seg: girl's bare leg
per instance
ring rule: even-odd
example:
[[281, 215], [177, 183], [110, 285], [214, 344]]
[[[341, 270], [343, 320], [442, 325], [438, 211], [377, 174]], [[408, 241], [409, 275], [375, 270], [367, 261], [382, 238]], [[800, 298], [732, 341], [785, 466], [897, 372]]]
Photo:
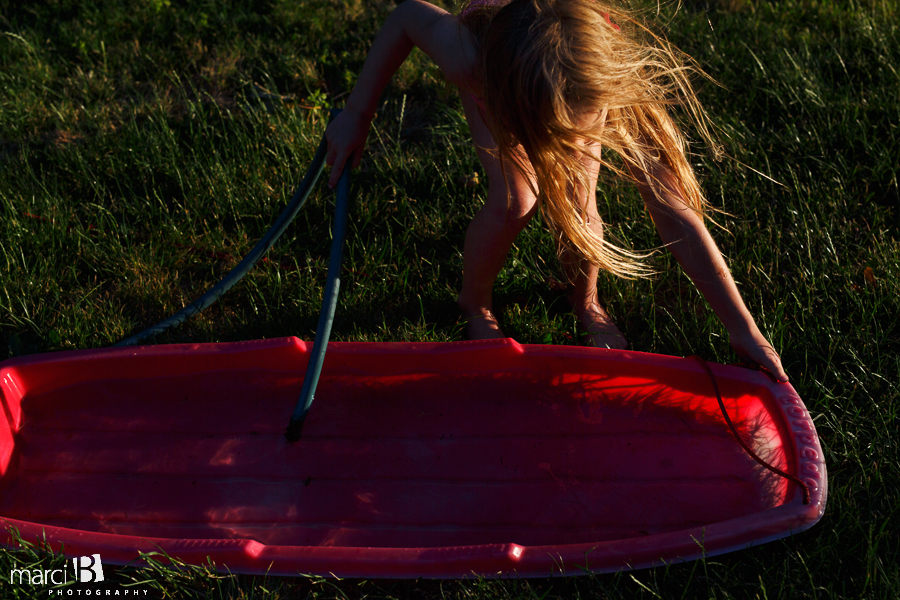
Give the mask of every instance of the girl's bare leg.
[[628, 342], [615, 323], [599, 301], [596, 287], [599, 269], [587, 261], [571, 261], [577, 263], [577, 271], [571, 278], [574, 285], [570, 301], [573, 311], [578, 318], [580, 326], [588, 337], [592, 346], [599, 348], [622, 349], [628, 348]]
[[[562, 262], [567, 275], [574, 286], [570, 299], [570, 303], [582, 329], [588, 337], [592, 346], [599, 348], [622, 349], [628, 348], [628, 342], [605, 309], [599, 302], [596, 286], [600, 268], [577, 256], [570, 250], [564, 249], [561, 254]], [[599, 162], [592, 160], [589, 152], [585, 152], [583, 160], [590, 178], [590, 188], [589, 192], [579, 191], [582, 210], [589, 224], [600, 224], [601, 220], [597, 210], [595, 189], [599, 171]]]
[[463, 285], [457, 301], [467, 322], [468, 339], [489, 339], [506, 337], [492, 311], [492, 293], [495, 280], [503, 266], [513, 242], [534, 214], [537, 205], [526, 196], [521, 200], [507, 197], [505, 186], [490, 184], [487, 201], [471, 222], [467, 230], [464, 250]]
[[497, 146], [472, 95], [462, 91], [460, 96], [478, 156], [488, 181], [487, 200], [468, 227], [465, 240], [462, 289], [457, 300], [467, 322], [467, 332], [470, 339], [489, 339], [506, 337], [493, 313], [492, 298], [493, 286], [515, 239], [535, 213], [537, 204], [530, 187], [521, 174], [509, 163], [502, 165], [493, 151]]

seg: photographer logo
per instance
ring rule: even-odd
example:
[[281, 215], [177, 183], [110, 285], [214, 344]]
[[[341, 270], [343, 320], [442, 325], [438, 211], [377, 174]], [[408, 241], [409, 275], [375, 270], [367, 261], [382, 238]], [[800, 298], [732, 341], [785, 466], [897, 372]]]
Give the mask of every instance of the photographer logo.
[[95, 583], [102, 582], [104, 578], [101, 559], [99, 554], [92, 554], [94, 555], [73, 558], [72, 560], [77, 581], [84, 583]]
[[50, 587], [46, 591], [47, 598], [62, 597], [147, 597], [149, 590], [145, 589], [123, 588], [114, 583], [108, 582], [96, 587], [78, 587], [77, 584], [97, 584], [105, 581], [101, 558], [99, 554], [76, 557], [70, 561], [75, 575], [70, 578], [69, 571], [66, 567], [69, 563], [65, 562], [63, 568], [55, 569], [25, 568], [11, 568], [9, 581], [10, 585]]
[[[10, 584], [25, 585], [64, 585], [69, 583], [67, 568], [60, 569], [12, 569], [10, 573]], [[98, 583], [104, 581], [102, 563], [99, 553], [88, 556], [76, 557], [72, 559], [74, 571], [74, 581], [82, 583]]]

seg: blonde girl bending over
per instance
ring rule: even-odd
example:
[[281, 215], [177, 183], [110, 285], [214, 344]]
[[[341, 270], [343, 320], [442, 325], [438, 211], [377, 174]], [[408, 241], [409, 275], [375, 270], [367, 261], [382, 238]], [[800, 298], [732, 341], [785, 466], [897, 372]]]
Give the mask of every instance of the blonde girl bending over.
[[730, 335], [730, 343], [742, 357], [753, 359], [782, 380], [788, 380], [777, 353], [761, 333], [742, 300], [724, 260], [703, 222], [707, 205], [685, 153], [685, 140], [668, 113], [668, 105], [681, 104], [701, 135], [710, 141], [706, 118], [688, 79], [699, 70], [626, 12], [601, 0], [472, 0], [457, 17], [421, 0], [406, 0], [393, 11], [378, 34], [344, 109], [326, 130], [332, 188], [345, 165], [358, 166], [381, 93], [415, 45], [435, 61], [448, 80], [458, 87], [476, 150], [488, 178], [487, 200], [468, 228], [465, 241], [463, 283], [458, 302], [468, 320], [468, 333], [473, 340], [504, 336], [492, 310], [492, 288], [516, 237], [540, 208], [556, 239], [574, 286], [571, 306], [596, 347], [625, 348], [628, 343], [597, 299], [596, 282], [600, 268], [623, 277], [645, 276], [650, 272], [639, 256], [606, 240], [594, 195], [601, 167], [635, 183], [664, 243], [710, 304]]

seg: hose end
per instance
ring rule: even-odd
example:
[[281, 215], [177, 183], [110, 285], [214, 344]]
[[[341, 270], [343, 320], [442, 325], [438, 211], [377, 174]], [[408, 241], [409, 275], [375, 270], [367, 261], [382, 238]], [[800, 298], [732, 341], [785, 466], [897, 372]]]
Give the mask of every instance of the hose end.
[[291, 418], [288, 426], [285, 432], [285, 437], [288, 442], [295, 443], [301, 438], [303, 426], [309, 411], [305, 411], [298, 419]]

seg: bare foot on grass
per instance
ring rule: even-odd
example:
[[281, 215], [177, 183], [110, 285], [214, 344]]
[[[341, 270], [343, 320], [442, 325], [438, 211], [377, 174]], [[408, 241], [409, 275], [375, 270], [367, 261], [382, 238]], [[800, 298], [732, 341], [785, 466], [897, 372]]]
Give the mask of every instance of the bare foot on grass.
[[628, 342], [605, 309], [596, 302], [592, 302], [586, 306], [573, 307], [582, 330], [587, 338], [590, 345], [597, 348], [620, 349], [625, 349], [629, 346]]
[[484, 308], [474, 311], [463, 311], [463, 317], [466, 323], [468, 339], [473, 340], [501, 339], [506, 337], [501, 328], [496, 318], [489, 309]]

